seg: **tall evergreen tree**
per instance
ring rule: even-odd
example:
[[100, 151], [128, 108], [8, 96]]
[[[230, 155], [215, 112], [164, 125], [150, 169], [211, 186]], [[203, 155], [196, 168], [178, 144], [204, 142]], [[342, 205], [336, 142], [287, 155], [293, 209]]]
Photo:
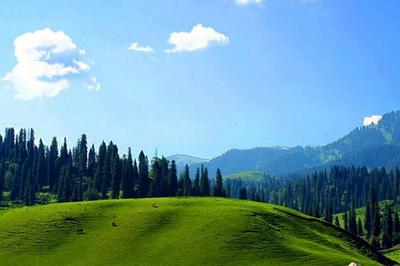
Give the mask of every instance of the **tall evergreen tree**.
[[94, 181], [95, 185], [95, 189], [99, 192], [100, 192], [103, 182], [104, 177], [105, 175], [104, 171], [105, 167], [105, 163], [107, 151], [107, 147], [104, 141], [100, 144], [97, 162], [97, 167], [95, 173], [95, 177]]
[[83, 133], [79, 141], [78, 142], [78, 175], [81, 177], [83, 177], [87, 175], [87, 171], [88, 155], [87, 140], [87, 136], [84, 134]]
[[363, 227], [362, 222], [360, 217], [358, 218], [357, 227], [357, 234], [360, 238], [363, 234]]
[[177, 170], [176, 164], [174, 160], [172, 160], [170, 165], [168, 177], [168, 195], [171, 196], [176, 196], [178, 191], [177, 190], [178, 185]]
[[383, 239], [382, 244], [383, 248], [386, 249], [391, 248], [393, 243], [393, 222], [392, 211], [390, 205], [387, 205], [385, 206], [384, 217]]
[[335, 224], [337, 227], [341, 227], [340, 224], [338, 216], [336, 216], [335, 219]]
[[399, 217], [397, 212], [396, 211], [394, 215], [393, 230], [393, 245], [396, 245], [400, 243], [400, 222]]
[[217, 197], [224, 197], [226, 196], [225, 192], [223, 188], [223, 182], [221, 172], [219, 168], [218, 168], [216, 172], [215, 182], [214, 191], [214, 196]]
[[357, 235], [357, 224], [356, 219], [355, 202], [354, 198], [353, 196], [352, 200], [350, 212], [349, 219], [349, 231], [354, 234]]
[[37, 183], [33, 185], [36, 187], [37, 185], [41, 190], [43, 187], [48, 185], [47, 178], [47, 163], [45, 155], [45, 148], [43, 143], [41, 139], [40, 138], [39, 143], [39, 144], [35, 158], [35, 167], [36, 165], [35, 174], [35, 179]]
[[200, 196], [200, 170], [197, 166], [195, 177], [193, 184], [193, 195], [196, 196]]
[[[379, 239], [381, 232], [381, 217], [378, 199], [377, 198], [376, 193], [374, 189], [371, 189], [370, 201], [371, 211], [372, 222], [371, 223], [371, 233], [375, 238], [376, 239], [374, 240]], [[380, 244], [375, 241], [374, 244]]]
[[189, 170], [189, 167], [186, 163], [185, 167], [184, 172], [182, 176], [183, 184], [183, 196], [190, 196], [191, 194], [191, 186], [192, 188], [191, 182]]
[[92, 145], [89, 151], [88, 158], [87, 176], [92, 178], [95, 176], [96, 166], [97, 168], [96, 159], [96, 152], [95, 147], [96, 146]]
[[57, 139], [54, 137], [50, 146], [49, 150], [47, 154], [47, 182], [49, 186], [49, 190], [54, 193], [56, 192], [56, 188], [58, 177], [57, 165], [58, 153], [58, 146]]
[[5, 168], [4, 163], [0, 161], [0, 201], [4, 200], [3, 199], [3, 194], [5, 187]]
[[61, 202], [65, 202], [70, 200], [72, 196], [72, 188], [73, 172], [72, 161], [70, 158], [69, 161], [65, 167], [64, 165], [61, 171], [60, 182], [58, 186], [58, 201]]
[[[200, 186], [200, 191], [202, 196], [209, 196], [210, 194], [210, 189], [208, 173], [208, 169], [206, 168], [202, 171], [201, 175]], [[203, 170], [203, 165], [202, 168]]]
[[141, 151], [138, 158], [139, 164], [138, 168], [139, 174], [139, 179], [138, 190], [139, 197], [146, 197], [148, 193], [149, 189], [149, 183], [150, 185], [149, 179], [149, 175], [148, 160], [143, 151]]
[[128, 156], [126, 160], [123, 165], [123, 170], [121, 184], [121, 197], [124, 198], [133, 198], [134, 196], [134, 175], [133, 170], [134, 172], [133, 165], [133, 161], [130, 147], [128, 150]]
[[348, 214], [346, 210], [343, 215], [343, 217], [344, 229], [348, 231], [349, 229], [349, 227]]
[[112, 171], [111, 193], [111, 198], [115, 199], [119, 198], [120, 194], [121, 174], [121, 161], [118, 154], [117, 154], [113, 156]]
[[244, 200], [248, 199], [247, 191], [246, 187], [242, 187], [240, 190], [240, 193], [239, 198], [242, 199], [246, 199]]
[[369, 239], [371, 235], [371, 215], [370, 204], [368, 201], [366, 208], [364, 223], [364, 227], [366, 232], [366, 238]]

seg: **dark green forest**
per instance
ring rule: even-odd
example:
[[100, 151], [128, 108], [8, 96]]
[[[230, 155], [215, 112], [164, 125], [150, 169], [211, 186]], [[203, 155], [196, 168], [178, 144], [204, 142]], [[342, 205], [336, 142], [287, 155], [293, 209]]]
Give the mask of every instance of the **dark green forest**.
[[46, 203], [52, 201], [64, 202], [71, 201], [106, 199], [178, 196], [225, 196], [225, 192], [222, 186], [222, 178], [221, 171], [217, 170], [214, 183], [210, 184], [208, 169], [203, 167], [197, 169], [196, 177], [192, 181], [189, 175], [189, 169], [186, 165], [185, 171], [178, 177], [175, 161], [168, 162], [167, 158], [154, 156], [151, 160], [141, 150], [137, 159], [133, 159], [131, 148], [127, 153], [121, 155], [117, 146], [112, 141], [108, 145], [103, 141], [97, 151], [94, 145], [89, 148], [86, 134], [82, 135], [74, 147], [69, 148], [65, 138], [60, 146], [57, 139], [53, 138], [50, 146], [46, 146], [41, 139], [35, 144], [35, 131], [22, 129], [16, 134], [14, 128], [6, 128], [4, 138], [0, 134], [0, 191], [1, 201], [18, 205], [32, 205], [36, 203]]

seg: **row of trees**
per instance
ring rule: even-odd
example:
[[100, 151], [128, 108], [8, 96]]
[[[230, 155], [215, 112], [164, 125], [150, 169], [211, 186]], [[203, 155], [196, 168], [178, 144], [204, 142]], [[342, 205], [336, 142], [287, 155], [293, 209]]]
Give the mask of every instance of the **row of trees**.
[[[378, 247], [388, 248], [395, 244], [399, 244], [400, 230], [399, 224], [395, 222], [397, 214], [393, 214], [393, 209], [397, 209], [399, 198], [400, 200], [400, 170], [398, 169], [388, 171], [386, 168], [367, 169], [366, 167], [358, 167], [334, 166], [328, 171], [319, 171], [300, 179], [294, 180], [286, 180], [284, 184], [280, 183], [270, 192], [269, 202], [284, 205], [310, 215], [323, 218], [327, 222], [333, 223], [334, 214], [343, 213], [344, 228], [356, 235], [362, 236], [372, 244]], [[366, 207], [366, 216], [362, 218], [356, 216], [356, 209], [361, 207]], [[378, 203], [384, 200], [389, 200], [393, 206], [389, 205], [382, 211]], [[337, 216], [334, 223], [338, 224]]]
[[[354, 203], [349, 211], [346, 211], [342, 214], [343, 228], [354, 234], [367, 240], [375, 247], [387, 249], [392, 247], [400, 243], [400, 221], [396, 209], [398, 209], [398, 205], [393, 202], [384, 204], [383, 211], [380, 206], [374, 190], [372, 190], [370, 194], [370, 199], [365, 208], [364, 220], [359, 216], [357, 217]], [[336, 216], [335, 221], [335, 225], [341, 227], [339, 220], [339, 216]], [[327, 217], [323, 217], [327, 222], [333, 222]]]
[[143, 151], [140, 152], [137, 160], [133, 158], [130, 148], [127, 154], [120, 155], [117, 145], [111, 142], [107, 145], [103, 140], [97, 152], [94, 146], [88, 147], [87, 137], [84, 133], [75, 146], [69, 149], [65, 138], [60, 148], [56, 138], [54, 137], [50, 146], [45, 146], [40, 139], [36, 145], [33, 130], [28, 131], [21, 129], [17, 135], [13, 128], [6, 128], [4, 139], [0, 134], [0, 200], [7, 200], [24, 204], [31, 205], [38, 201], [58, 200], [59, 202], [115, 198], [157, 197], [182, 195], [183, 196], [226, 196], [221, 173], [218, 168], [214, 181], [210, 182], [207, 168], [202, 167], [197, 169], [195, 179], [190, 178], [188, 165], [178, 179], [177, 166], [174, 161], [169, 162], [166, 158], [156, 156], [150, 161]]

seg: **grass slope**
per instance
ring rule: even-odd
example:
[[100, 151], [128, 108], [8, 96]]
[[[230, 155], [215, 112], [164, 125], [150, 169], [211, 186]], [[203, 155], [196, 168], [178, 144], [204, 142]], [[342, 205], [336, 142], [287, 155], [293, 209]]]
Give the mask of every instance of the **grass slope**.
[[224, 179], [240, 179], [248, 181], [261, 181], [264, 176], [264, 173], [260, 171], [244, 171], [246, 172], [241, 172], [228, 175], [224, 176]]
[[400, 260], [400, 245], [396, 245], [390, 249], [383, 251], [384, 255], [389, 258], [395, 261], [399, 262]]
[[[375, 259], [386, 259], [375, 252], [365, 242], [354, 239], [345, 231], [315, 219], [285, 208], [256, 202], [217, 198], [157, 198], [153, 199], [118, 200], [55, 204], [4, 210], [0, 212], [0, 265], [7, 265], [322, 265], [346, 265], [355, 260], [364, 265], [379, 265]], [[152, 207], [152, 202], [156, 203], [158, 207]]]

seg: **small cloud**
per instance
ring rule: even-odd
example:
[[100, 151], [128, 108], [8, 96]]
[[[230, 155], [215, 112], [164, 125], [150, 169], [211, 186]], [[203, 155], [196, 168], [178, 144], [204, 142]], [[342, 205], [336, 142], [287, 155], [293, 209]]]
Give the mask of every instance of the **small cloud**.
[[378, 124], [379, 122], [382, 118], [382, 116], [380, 115], [371, 115], [373, 116], [366, 117], [364, 118], [363, 125], [365, 126], [369, 126], [373, 124]]
[[98, 83], [97, 79], [94, 77], [90, 77], [89, 82], [88, 80], [87, 85], [89, 90], [99, 91], [101, 87], [100, 83]]
[[138, 43], [137, 42], [133, 42], [129, 47], [128, 50], [139, 52], [147, 53], [151, 53], [154, 52], [154, 49], [148, 46], [142, 46]]
[[262, 0], [235, 0], [236, 4], [241, 5], [239, 6], [243, 6], [251, 4], [261, 4], [262, 2]]
[[[14, 52], [17, 62], [13, 69], [4, 76], [2, 80], [7, 81], [16, 92], [15, 98], [21, 100], [31, 100], [36, 98], [49, 97], [53, 97], [59, 94], [63, 90], [67, 89], [74, 78], [82, 80], [88, 80], [88, 85], [98, 87], [100, 86], [97, 82], [89, 77], [87, 73], [91, 68], [90, 64], [84, 61], [83, 58], [85, 51], [78, 48], [71, 38], [62, 31], [55, 32], [50, 29], [46, 28], [38, 31], [25, 33], [17, 37], [14, 42]], [[95, 86], [93, 82], [98, 84]]]
[[210, 27], [205, 27], [201, 24], [195, 25], [190, 32], [175, 32], [171, 33], [168, 41], [174, 48], [164, 50], [168, 53], [187, 51], [192, 51], [204, 49], [208, 47], [212, 43], [225, 44], [229, 43], [230, 39], [223, 34], [216, 31]]

